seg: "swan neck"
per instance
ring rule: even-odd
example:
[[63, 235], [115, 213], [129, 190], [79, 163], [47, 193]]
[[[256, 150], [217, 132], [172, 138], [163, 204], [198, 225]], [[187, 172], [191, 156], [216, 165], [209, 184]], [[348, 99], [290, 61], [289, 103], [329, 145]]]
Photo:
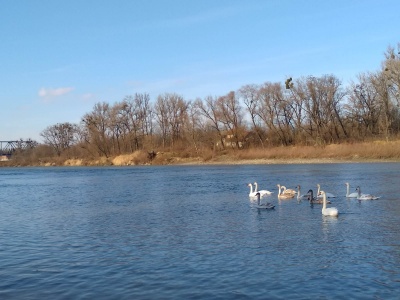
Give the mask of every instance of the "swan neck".
[[323, 209], [326, 209], [326, 202], [327, 202], [326, 198], [326, 194], [324, 192], [323, 197]]

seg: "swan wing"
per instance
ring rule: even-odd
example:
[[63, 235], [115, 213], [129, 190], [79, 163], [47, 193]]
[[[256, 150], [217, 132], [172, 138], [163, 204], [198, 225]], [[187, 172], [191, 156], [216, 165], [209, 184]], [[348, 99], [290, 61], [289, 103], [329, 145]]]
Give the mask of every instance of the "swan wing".
[[262, 209], [274, 209], [275, 207], [273, 204], [269, 203], [264, 203], [266, 204], [255, 205], [254, 207]]
[[370, 194], [362, 194], [356, 198], [359, 200], [376, 200], [380, 198], [380, 197], [375, 196]]
[[338, 211], [337, 208], [333, 207], [329, 207], [331, 208], [322, 209], [322, 214], [326, 216], [336, 216], [338, 215]]
[[358, 193], [353, 192], [355, 193], [351, 193], [345, 197], [349, 198], [357, 198], [358, 197]]
[[268, 190], [259, 190], [261, 191], [257, 191], [261, 194], [261, 196], [273, 194], [271, 193], [274, 193]]

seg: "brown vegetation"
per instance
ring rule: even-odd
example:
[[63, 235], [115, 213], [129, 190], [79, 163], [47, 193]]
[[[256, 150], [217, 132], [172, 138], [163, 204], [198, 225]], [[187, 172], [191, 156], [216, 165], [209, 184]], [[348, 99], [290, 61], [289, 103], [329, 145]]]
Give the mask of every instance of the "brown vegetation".
[[159, 165], [205, 164], [246, 164], [301, 163], [356, 162], [396, 161], [400, 162], [400, 141], [375, 141], [373, 142], [367, 142], [348, 144], [333, 144], [326, 146], [287, 146], [273, 147], [265, 149], [226, 150], [212, 153], [212, 151], [205, 151], [201, 153], [177, 152], [157, 152], [154, 158], [150, 158], [149, 153], [145, 151], [136, 151], [133, 153], [120, 155], [113, 157], [82, 158], [50, 157], [43, 157], [38, 160], [30, 159], [23, 155], [15, 155], [12, 160], [0, 162], [0, 166], [112, 166]]

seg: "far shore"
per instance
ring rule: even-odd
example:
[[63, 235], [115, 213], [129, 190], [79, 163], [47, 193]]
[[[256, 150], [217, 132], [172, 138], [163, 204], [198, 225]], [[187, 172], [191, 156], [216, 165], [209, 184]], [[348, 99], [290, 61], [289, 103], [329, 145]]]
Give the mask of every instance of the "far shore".
[[400, 163], [400, 159], [370, 159], [358, 158], [354, 159], [308, 158], [285, 159], [281, 158], [277, 159], [235, 159], [224, 157], [220, 157], [206, 161], [194, 158], [181, 158], [175, 157], [161, 163], [146, 163], [142, 164], [117, 157], [116, 158], [107, 160], [102, 160], [84, 161], [80, 159], [69, 159], [62, 163], [49, 162], [36, 164], [26, 165], [15, 164], [11, 161], [0, 163], [0, 167], [53, 167], [58, 166], [75, 167], [79, 166], [83, 167], [98, 166], [146, 166], [191, 166], [224, 165], [268, 165], [287, 164], [291, 165], [298, 164], [346, 164], [369, 163]]
[[266, 149], [251, 149], [240, 151], [204, 151], [195, 154], [187, 150], [173, 151], [153, 151], [139, 150], [132, 153], [121, 154], [107, 157], [103, 157], [55, 156], [44, 157], [26, 156], [22, 155], [16, 156], [10, 160], [0, 162], [0, 167], [67, 166], [146, 166], [150, 165], [155, 166], [178, 165], [260, 165], [283, 164], [326, 164], [343, 163], [347, 164], [354, 163], [400, 163], [400, 140], [386, 142], [376, 141], [368, 143], [350, 144], [333, 144], [322, 147], [304, 146], [277, 147]]
[[227, 159], [219, 159], [203, 162], [205, 161], [198, 161], [179, 159], [174, 162], [172, 162], [168, 165], [258, 165], [281, 164], [324, 164], [347, 163], [400, 163], [400, 159], [341, 159], [319, 158], [295, 159], [283, 159], [245, 159], [241, 160]]

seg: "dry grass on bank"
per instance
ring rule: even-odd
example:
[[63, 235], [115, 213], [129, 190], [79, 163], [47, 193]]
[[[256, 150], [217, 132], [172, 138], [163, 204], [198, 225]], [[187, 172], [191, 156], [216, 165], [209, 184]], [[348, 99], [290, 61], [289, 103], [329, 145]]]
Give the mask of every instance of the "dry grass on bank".
[[149, 161], [146, 152], [142, 151], [136, 151], [136, 152], [129, 154], [118, 155], [118, 156], [111, 158], [107, 158], [103, 157], [91, 160], [76, 159], [68, 159], [64, 162], [63, 166], [86, 166], [93, 165], [91, 166], [100, 165], [108, 165], [123, 166], [138, 165], [142, 165]]
[[400, 161], [400, 141], [392, 141], [388, 142], [380, 141], [372, 142], [346, 144], [334, 144], [326, 146], [299, 146], [277, 147], [261, 149], [227, 150], [219, 152], [208, 150], [204, 150], [197, 154], [190, 153], [186, 151], [178, 152], [158, 152], [156, 158], [150, 163], [153, 165], [194, 164], [253, 164], [288, 163], [292, 162], [305, 163], [310, 162], [314, 163], [323, 162], [358, 161], [382, 161], [387, 160], [396, 161]]
[[343, 160], [351, 160], [355, 159], [364, 160], [370, 160], [391, 159], [396, 160], [400, 159], [400, 141], [393, 141], [389, 142], [379, 141], [374, 142], [351, 144], [332, 144], [324, 147], [318, 146], [300, 146], [278, 147], [266, 149], [251, 149], [243, 151], [238, 151], [235, 156], [240, 160], [265, 159], [297, 159], [301, 160], [308, 159], [320, 159]]
[[192, 151], [188, 149], [180, 151], [158, 151], [156, 156], [150, 160], [148, 151], [137, 151], [133, 153], [120, 155], [109, 158], [104, 157], [92, 158], [78, 158], [47, 157], [39, 160], [33, 160], [28, 157], [16, 157], [15, 159], [5, 162], [1, 162], [0, 166], [107, 166], [111, 165], [120, 166], [147, 165], [184, 165], [207, 164], [263, 164], [286, 163], [318, 163], [351, 161], [355, 162], [370, 161], [400, 161], [400, 140], [398, 141], [380, 141], [360, 143], [344, 144], [334, 144], [323, 147], [321, 146], [297, 146], [277, 147], [261, 149], [253, 149], [214, 151], [210, 149], [204, 149], [196, 151]]

